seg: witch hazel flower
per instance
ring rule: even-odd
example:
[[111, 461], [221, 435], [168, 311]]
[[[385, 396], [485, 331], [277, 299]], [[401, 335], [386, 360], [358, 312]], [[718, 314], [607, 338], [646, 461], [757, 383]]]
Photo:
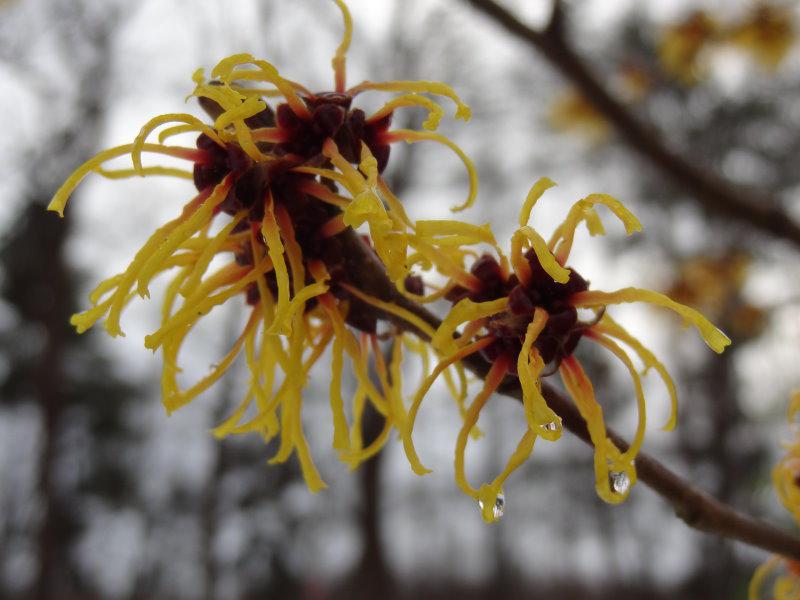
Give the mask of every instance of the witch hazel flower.
[[[668, 427], [675, 426], [675, 388], [661, 361], [605, 312], [609, 305], [640, 300], [670, 308], [695, 327], [714, 350], [720, 352], [730, 340], [695, 311], [653, 291], [627, 288], [613, 292], [597, 292], [567, 263], [577, 227], [584, 222], [592, 235], [604, 232], [596, 207], [607, 206], [631, 233], [642, 229], [634, 216], [614, 198], [596, 193], [576, 203], [548, 242], [528, 222], [535, 203], [552, 182], [543, 178], [532, 188], [522, 208], [508, 257], [503, 253], [489, 227], [455, 220], [412, 220], [383, 177], [394, 143], [429, 141], [446, 146], [464, 163], [467, 174], [468, 195], [451, 209], [457, 213], [473, 204], [478, 189], [473, 163], [455, 143], [434, 131], [445, 112], [436, 98], [454, 103], [456, 119], [469, 120], [470, 110], [447, 84], [427, 81], [364, 82], [348, 88], [345, 59], [352, 36], [352, 18], [343, 0], [333, 0], [343, 17], [344, 35], [332, 58], [334, 89], [317, 93], [279, 73], [271, 63], [243, 53], [224, 58], [210, 72], [211, 80], [197, 70], [192, 94], [214, 122], [208, 123], [188, 113], [169, 113], [149, 120], [132, 143], [105, 150], [79, 167], [58, 190], [49, 207], [61, 214], [74, 190], [92, 172], [111, 179], [139, 176], [170, 176], [191, 180], [197, 191], [175, 217], [154, 231], [123, 271], [101, 282], [89, 296], [91, 307], [71, 318], [79, 333], [103, 320], [110, 336], [122, 335], [121, 315], [135, 297], [147, 298], [154, 278], [169, 275], [159, 327], [144, 339], [146, 348], [163, 353], [162, 392], [166, 412], [175, 412], [211, 388], [243, 353], [249, 376], [243, 398], [213, 433], [218, 436], [251, 433], [280, 441], [273, 463], [296, 457], [311, 492], [326, 486], [313, 461], [303, 427], [304, 390], [312, 369], [325, 355], [330, 357], [329, 403], [333, 427], [333, 448], [351, 468], [383, 449], [396, 430], [415, 473], [426, 473], [411, 438], [421, 402], [434, 380], [443, 375], [463, 420], [454, 451], [456, 484], [479, 503], [484, 520], [497, 520], [504, 510], [503, 481], [528, 458], [538, 437], [554, 442], [562, 434], [561, 418], [548, 406], [541, 392], [542, 379], [557, 372], [587, 423], [594, 447], [597, 494], [610, 503], [624, 500], [636, 478], [634, 461], [643, 441], [646, 422], [642, 383], [626, 347], [664, 379], [674, 409]], [[527, 430], [503, 470], [493, 481], [473, 488], [465, 474], [465, 448], [486, 403], [503, 382], [516, 379], [521, 387]], [[621, 450], [607, 437], [602, 409], [574, 351], [584, 338], [607, 349], [630, 371], [639, 410], [638, 428], [629, 449]], [[201, 379], [186, 387], [181, 384], [180, 354], [192, 345], [191, 334], [218, 306], [234, 304], [245, 323], [228, 352]], [[487, 367], [483, 387], [469, 404], [463, 358], [481, 355]], [[419, 107], [428, 113], [421, 130], [391, 129], [394, 110]], [[365, 445], [361, 425], [368, 404], [385, 420], [378, 438]], [[420, 361], [424, 375], [407, 400], [402, 365], [410, 356]], [[391, 93], [392, 97], [371, 116], [356, 106], [360, 94]], [[420, 305], [447, 299], [453, 305], [439, 327]], [[188, 161], [192, 170], [146, 164], [143, 157], [156, 154]], [[377, 263], [382, 284], [367, 286], [361, 271], [367, 263]], [[342, 391], [345, 367], [354, 372], [356, 387], [350, 399]], [[433, 271], [446, 281], [440, 286], [422, 283], [417, 271]], [[174, 135], [197, 134], [195, 147], [168, 144]], [[130, 168], [108, 168], [108, 162], [129, 155]], [[496, 256], [476, 254], [479, 245], [492, 247]], [[590, 320], [579, 320], [579, 308], [594, 313]]]
[[[554, 441], [562, 434], [561, 418], [549, 407], [541, 392], [541, 379], [557, 372], [586, 422], [594, 448], [595, 487], [599, 496], [610, 504], [624, 501], [636, 479], [635, 459], [645, 438], [646, 407], [641, 378], [628, 352], [635, 354], [646, 370], [653, 369], [663, 379], [673, 406], [666, 430], [675, 427], [677, 411], [676, 388], [666, 369], [651, 351], [608, 314], [607, 307], [621, 303], [644, 302], [664, 307], [678, 314], [687, 323], [695, 327], [712, 350], [721, 353], [731, 340], [698, 312], [658, 292], [631, 287], [609, 292], [591, 290], [588, 281], [567, 264], [578, 225], [584, 223], [592, 236], [605, 232], [596, 207], [605, 206], [622, 222], [628, 235], [642, 230], [638, 219], [617, 200], [605, 194], [593, 194], [575, 203], [547, 242], [528, 222], [534, 205], [553, 182], [545, 178], [538, 181], [531, 189], [519, 213], [519, 227], [512, 237], [510, 257], [483, 255], [449, 289], [448, 298], [455, 304], [431, 341], [443, 357], [423, 383], [413, 401], [403, 438], [405, 449], [415, 473], [426, 473], [414, 446], [412, 436], [416, 415], [427, 391], [444, 368], [477, 352], [491, 365], [482, 387], [464, 412], [463, 424], [457, 439], [455, 451], [455, 475], [458, 486], [480, 504], [484, 519], [490, 522], [497, 519], [496, 498], [505, 498], [501, 487], [506, 478], [530, 456], [537, 438]], [[528, 427], [503, 471], [491, 482], [473, 488], [466, 477], [464, 459], [466, 443], [491, 395], [507, 377], [518, 378]], [[623, 451], [608, 438], [602, 407], [574, 350], [585, 339], [605, 349], [624, 365], [630, 374], [638, 410], [638, 425], [630, 446]], [[595, 315], [589, 321], [580, 320], [578, 309], [589, 309]]]
[[[383, 264], [391, 280], [408, 296], [424, 290], [409, 275], [417, 254], [440, 264], [451, 259], [461, 246], [486, 239], [485, 230], [464, 228], [458, 244], [443, 245], [427, 233], [432, 222], [417, 227], [383, 178], [393, 143], [431, 141], [449, 147], [467, 166], [469, 188], [467, 196], [454, 210], [471, 206], [478, 186], [472, 161], [450, 139], [434, 132], [445, 112], [436, 97], [453, 102], [457, 119], [469, 120], [471, 111], [445, 83], [426, 81], [363, 82], [348, 88], [345, 58], [352, 38], [352, 18], [343, 0], [333, 0], [343, 19], [344, 35], [332, 58], [333, 89], [316, 93], [280, 73], [273, 64], [243, 53], [220, 60], [207, 80], [202, 70], [195, 72], [193, 96], [213, 120], [210, 124], [189, 113], [167, 113], [147, 121], [133, 142], [103, 151], [76, 169], [56, 193], [48, 208], [61, 214], [79, 182], [92, 173], [111, 178], [166, 176], [190, 180], [197, 191], [174, 218], [157, 229], [138, 251], [126, 269], [100, 283], [89, 296], [91, 306], [70, 320], [80, 333], [103, 320], [110, 336], [122, 336], [121, 315], [134, 297], [148, 298], [152, 281], [163, 274], [170, 277], [163, 300], [161, 326], [145, 338], [145, 347], [163, 353], [162, 396], [168, 413], [181, 408], [212, 387], [243, 353], [250, 374], [246, 394], [227, 420], [213, 431], [217, 436], [256, 432], [268, 440], [280, 436], [280, 446], [272, 462], [283, 462], [295, 453], [312, 492], [325, 486], [312, 460], [302, 426], [303, 391], [312, 368], [329, 349], [331, 357], [330, 404], [334, 427], [333, 447], [351, 467], [382, 449], [392, 429], [405, 427], [400, 368], [405, 351], [428, 360], [428, 349], [398, 329], [392, 331], [392, 357], [385, 360], [378, 338], [377, 299], [359, 291], [350, 262], [355, 228], [366, 224], [366, 241]], [[220, 306], [232, 303], [242, 308], [245, 325], [230, 349], [203, 378], [187, 387], [181, 387], [179, 356], [199, 323]], [[360, 423], [368, 402], [386, 419], [383, 433], [365, 448]], [[418, 107], [428, 112], [421, 131], [390, 127], [395, 110]], [[355, 106], [359, 95], [376, 92], [392, 96], [371, 116]], [[358, 383], [348, 411], [342, 391], [342, 376], [348, 361]], [[188, 161], [189, 169], [146, 164], [144, 156], [161, 155]], [[180, 134], [197, 134], [195, 147], [173, 145], [168, 142]], [[129, 155], [130, 167], [109, 169], [108, 162]], [[369, 375], [371, 361], [377, 366], [377, 382]], [[413, 320], [413, 316], [396, 308], [400, 318]]]

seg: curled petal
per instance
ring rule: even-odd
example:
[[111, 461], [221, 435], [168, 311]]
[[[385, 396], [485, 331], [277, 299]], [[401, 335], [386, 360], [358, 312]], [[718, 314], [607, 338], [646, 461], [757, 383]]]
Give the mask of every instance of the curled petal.
[[458, 326], [468, 321], [472, 321], [503, 312], [508, 307], [508, 298], [504, 297], [497, 300], [480, 303], [476, 303], [468, 298], [464, 298], [455, 305], [439, 327], [431, 340], [433, 347], [440, 351], [453, 352], [458, 346], [453, 337]]
[[471, 109], [462, 101], [451, 87], [443, 83], [431, 81], [406, 81], [372, 82], [366, 81], [348, 90], [350, 94], [355, 94], [362, 91], [371, 90], [397, 92], [426, 93], [449, 97], [456, 105], [456, 118], [468, 121], [471, 117]]
[[381, 108], [368, 118], [368, 122], [375, 122], [391, 114], [396, 109], [401, 107], [420, 106], [428, 110], [428, 116], [422, 125], [426, 130], [433, 131], [437, 129], [444, 114], [444, 111], [440, 105], [434, 101], [424, 96], [417, 94], [406, 94], [393, 99], [389, 101]]
[[585, 335], [607, 349], [619, 359], [628, 370], [634, 385], [635, 393], [637, 401], [638, 417], [638, 422], [636, 432], [632, 441], [628, 449], [622, 454], [622, 460], [627, 461], [633, 461], [640, 449], [644, 440], [646, 425], [646, 407], [644, 393], [639, 375], [630, 359], [628, 355], [621, 347], [608, 337], [597, 333], [590, 328]]
[[553, 181], [546, 177], [542, 177], [532, 186], [527, 195], [519, 214], [519, 224], [521, 228], [527, 225], [530, 219], [531, 212], [536, 203], [546, 190], [557, 185]]
[[413, 430], [418, 412], [422, 401], [430, 388], [439, 375], [451, 365], [467, 356], [484, 348], [493, 342], [489, 337], [457, 350], [440, 361], [429, 375], [425, 377], [419, 387], [411, 404], [404, 429], [400, 432], [406, 454], [413, 471], [420, 476], [426, 474], [431, 471], [424, 467], [419, 458], [413, 443]]
[[566, 219], [555, 231], [548, 245], [558, 259], [561, 264], [565, 263], [570, 253], [576, 229], [580, 222], [585, 220], [591, 236], [603, 233], [603, 227], [593, 207], [598, 204], [606, 206], [618, 217], [623, 224], [628, 235], [641, 231], [641, 224], [635, 216], [620, 202], [608, 194], [592, 194], [575, 203], [569, 212]]
[[470, 207], [474, 202], [477, 195], [478, 183], [477, 172], [471, 160], [458, 145], [442, 135], [431, 132], [424, 132], [400, 129], [391, 131], [385, 134], [383, 139], [388, 143], [399, 141], [404, 141], [408, 143], [412, 143], [420, 141], [434, 141], [443, 144], [452, 150], [461, 160], [466, 168], [469, 180], [469, 190], [467, 198], [464, 203], [451, 208], [451, 211], [458, 212]]
[[528, 226], [522, 226], [512, 237], [512, 262], [519, 271], [518, 276], [522, 282], [530, 281], [530, 267], [519, 258], [521, 254], [522, 240], [527, 240], [531, 245], [542, 268], [557, 282], [566, 284], [570, 276], [570, 270], [562, 266], [548, 248], [543, 238], [532, 228]]
[[543, 309], [537, 308], [534, 312], [533, 318], [527, 329], [521, 351], [517, 359], [517, 371], [523, 395], [523, 403], [530, 430], [551, 441], [560, 438], [562, 432], [561, 419], [547, 404], [540, 390], [539, 375], [544, 365], [540, 355], [533, 345], [539, 335], [547, 323], [547, 314]]
[[[580, 364], [573, 356], [568, 356], [562, 363], [559, 370], [566, 389], [575, 402], [579, 411], [586, 422], [592, 443], [595, 447], [594, 460], [596, 490], [599, 497], [608, 503], [615, 504], [624, 501], [636, 479], [636, 472], [631, 461], [624, 460], [618, 448], [608, 439], [602, 409], [596, 400], [592, 384]], [[623, 489], [617, 490], [612, 488], [612, 474], [621, 474], [628, 478], [628, 484]]]
[[677, 392], [675, 384], [666, 368], [650, 350], [646, 348], [643, 344], [609, 316], [606, 311], [598, 323], [592, 326], [591, 330], [614, 337], [631, 348], [645, 365], [645, 372], [651, 368], [655, 369], [662, 380], [669, 394], [671, 407], [670, 416], [662, 430], [673, 430], [677, 422], [677, 411], [678, 407]]
[[598, 308], [612, 304], [629, 303], [641, 301], [662, 306], [671, 310], [683, 318], [685, 322], [694, 326], [698, 331], [708, 346], [717, 353], [721, 353], [731, 342], [729, 338], [696, 310], [676, 302], [663, 294], [650, 290], [628, 287], [613, 292], [591, 291], [579, 292], [571, 297], [570, 302], [577, 307], [590, 308]]
[[150, 133], [161, 125], [168, 123], [173, 123], [178, 122], [190, 126], [196, 131], [200, 131], [204, 133], [218, 144], [223, 145], [222, 141], [217, 134], [216, 131], [192, 115], [184, 113], [176, 113], [172, 114], [167, 114], [156, 117], [147, 122], [141, 129], [134, 141], [131, 153], [131, 157], [134, 168], [138, 172], [143, 175], [142, 171], [141, 154], [147, 138]]
[[[463, 424], [459, 432], [456, 444], [454, 465], [456, 483], [463, 492], [479, 501], [483, 501], [484, 509], [491, 509], [484, 513], [484, 518], [490, 517], [490, 521], [494, 521], [493, 508], [497, 493], [485, 499], [486, 493], [472, 487], [467, 480], [464, 463], [466, 447], [470, 432], [477, 423], [481, 411], [490, 397], [500, 384], [505, 376], [509, 365], [509, 359], [500, 356], [492, 365], [486, 376], [483, 387], [468, 408]], [[521, 446], [512, 458], [510, 466], [505, 469], [502, 475], [506, 476], [525, 459], [532, 449], [535, 436], [531, 436], [529, 430], [522, 441]], [[495, 488], [495, 492], [499, 492], [500, 485], [490, 487]]]
[[[102, 151], [84, 163], [73, 172], [56, 192], [48, 206], [48, 210], [57, 212], [63, 218], [64, 209], [71, 194], [82, 180], [90, 173], [96, 170], [104, 163], [110, 160], [130, 153], [133, 149], [134, 144], [126, 144]], [[197, 149], [171, 146], [163, 146], [159, 144], [142, 144], [142, 151], [153, 152], [193, 161], [201, 158], [202, 152]]]

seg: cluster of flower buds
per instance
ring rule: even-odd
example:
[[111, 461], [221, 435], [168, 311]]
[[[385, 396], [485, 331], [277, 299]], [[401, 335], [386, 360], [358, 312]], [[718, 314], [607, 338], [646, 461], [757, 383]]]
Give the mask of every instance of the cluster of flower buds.
[[[273, 463], [296, 455], [309, 488], [315, 492], [325, 485], [312, 459], [302, 425], [303, 389], [315, 364], [329, 349], [331, 375], [329, 388], [334, 450], [352, 467], [379, 451], [396, 431], [415, 472], [426, 473], [414, 446], [413, 431], [422, 400], [438, 376], [444, 375], [464, 421], [455, 444], [456, 482], [480, 507], [487, 522], [502, 514], [504, 480], [529, 456], [538, 437], [554, 442], [562, 433], [561, 419], [548, 405], [541, 391], [541, 379], [557, 372], [588, 425], [595, 448], [596, 491], [608, 503], [625, 499], [636, 477], [634, 461], [645, 437], [645, 402], [640, 376], [623, 345], [663, 378], [673, 403], [668, 428], [675, 425], [676, 390], [663, 365], [634, 337], [608, 315], [606, 306], [638, 300], [664, 306], [695, 326], [714, 351], [721, 352], [730, 340], [697, 312], [653, 291], [628, 288], [609, 293], [590, 290], [588, 281], [567, 265], [577, 227], [583, 223], [592, 235], [604, 233], [596, 207], [605, 206], [621, 220], [629, 234], [642, 229], [638, 221], [618, 200], [596, 193], [576, 202], [548, 242], [529, 223], [534, 204], [553, 183], [545, 178], [535, 184], [523, 204], [507, 256], [488, 227], [455, 220], [412, 220], [383, 177], [393, 142], [434, 141], [452, 150], [467, 167], [469, 194], [455, 212], [469, 207], [477, 196], [477, 178], [471, 161], [452, 141], [434, 131], [445, 111], [433, 98], [447, 98], [456, 105], [456, 118], [469, 120], [470, 110], [447, 84], [427, 81], [366, 82], [346, 87], [346, 54], [352, 34], [351, 16], [342, 0], [334, 0], [344, 18], [344, 37], [333, 58], [334, 91], [316, 93], [281, 75], [272, 64], [241, 53], [218, 62], [209, 81], [198, 70], [193, 94], [214, 121], [210, 125], [187, 113], [165, 114], [146, 123], [133, 143], [104, 151], [77, 169], [55, 196], [49, 208], [61, 213], [77, 184], [92, 171], [108, 177], [169, 175], [192, 180], [198, 192], [175, 218], [154, 231], [124, 271], [105, 280], [90, 294], [91, 307], [71, 319], [80, 332], [103, 319], [110, 335], [120, 335], [122, 310], [135, 296], [148, 297], [151, 280], [163, 273], [171, 274], [163, 302], [161, 326], [145, 338], [145, 347], [163, 354], [162, 392], [166, 410], [172, 412], [212, 387], [243, 352], [249, 372], [247, 391], [236, 409], [214, 432], [219, 436], [252, 432], [281, 441]], [[468, 482], [464, 467], [464, 451], [484, 406], [499, 386], [510, 381], [520, 387], [527, 429], [502, 473], [476, 489]], [[630, 372], [639, 411], [638, 426], [630, 447], [622, 451], [608, 438], [601, 406], [575, 352], [584, 338], [609, 350]], [[180, 383], [179, 355], [198, 322], [218, 306], [234, 302], [245, 314], [243, 329], [229, 351], [206, 376], [185, 389]], [[422, 131], [390, 128], [395, 109], [419, 107], [428, 112]], [[404, 353], [420, 360], [425, 377], [408, 398], [403, 387]], [[383, 432], [365, 446], [360, 423], [368, 402], [384, 419]], [[463, 359], [483, 361], [483, 387], [469, 403]], [[394, 95], [371, 116], [354, 106], [360, 94], [370, 91], [390, 92]], [[191, 162], [191, 171], [142, 164], [143, 154], [163, 154]], [[341, 379], [347, 362], [358, 384], [348, 403], [343, 396]], [[437, 300], [452, 304], [440, 322], [422, 307]], [[166, 140], [186, 132], [198, 135], [195, 147], [167, 145]], [[130, 155], [132, 169], [104, 170], [107, 160]], [[418, 272], [436, 273], [439, 286], [423, 282]], [[147, 141], [161, 127], [157, 142]]]

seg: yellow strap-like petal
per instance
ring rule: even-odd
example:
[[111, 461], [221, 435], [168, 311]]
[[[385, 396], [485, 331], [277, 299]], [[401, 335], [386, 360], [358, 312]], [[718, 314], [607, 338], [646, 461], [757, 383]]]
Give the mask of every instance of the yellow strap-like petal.
[[562, 431], [561, 419], [547, 404], [540, 390], [539, 374], [544, 366], [541, 357], [533, 345], [546, 324], [548, 316], [542, 308], [536, 308], [531, 322], [527, 328], [521, 351], [517, 359], [517, 371], [523, 395], [523, 404], [530, 429], [546, 439], [553, 441], [560, 438]]
[[592, 194], [576, 202], [570, 210], [565, 220], [555, 231], [550, 241], [549, 246], [561, 264], [565, 263], [570, 253], [577, 227], [582, 220], [586, 220], [590, 233], [594, 235], [603, 232], [603, 228], [593, 207], [598, 204], [606, 206], [618, 217], [623, 224], [628, 235], [641, 231], [642, 227], [638, 219], [620, 202], [608, 194]]
[[567, 283], [570, 276], [570, 270], [562, 266], [548, 248], [546, 242], [534, 229], [529, 226], [523, 226], [516, 231], [512, 238], [512, 244], [514, 244], [514, 238], [525, 239], [530, 243], [543, 269], [552, 277], [554, 281], [561, 283]]
[[464, 347], [441, 359], [430, 374], [425, 377], [416, 392], [409, 409], [405, 426], [401, 432], [401, 436], [405, 452], [413, 471], [420, 476], [430, 472], [430, 470], [424, 467], [419, 458], [413, 443], [413, 430], [418, 412], [422, 401], [430, 388], [439, 375], [451, 365], [469, 355], [479, 351], [493, 342], [489, 337]]
[[354, 94], [363, 91], [370, 90], [394, 92], [427, 93], [448, 97], [457, 105], [456, 118], [468, 121], [471, 117], [471, 109], [462, 101], [451, 87], [443, 83], [431, 81], [404, 81], [374, 82], [366, 81], [352, 88], [348, 92]]
[[[56, 192], [47, 209], [56, 212], [63, 217], [64, 208], [71, 194], [84, 177], [98, 168], [107, 161], [130, 153], [135, 145], [127, 144], [102, 151], [84, 163], [71, 174]], [[157, 153], [193, 161], [197, 158], [199, 153], [198, 149], [169, 146], [164, 146], [156, 144], [142, 144], [142, 151]]]
[[590, 328], [585, 335], [607, 349], [619, 359], [628, 370], [634, 385], [637, 402], [638, 422], [636, 432], [632, 441], [628, 449], [623, 453], [622, 460], [627, 461], [633, 461], [641, 448], [644, 438], [646, 427], [646, 406], [644, 393], [639, 375], [626, 352], [617, 344], [608, 337], [597, 333]]
[[666, 431], [674, 429], [677, 422], [678, 406], [677, 392], [675, 384], [666, 368], [650, 350], [644, 346], [641, 342], [615, 321], [606, 312], [602, 317], [599, 323], [593, 326], [592, 329], [599, 332], [616, 338], [633, 349], [645, 366], [645, 372], [650, 368], [655, 369], [666, 387], [670, 397], [670, 417], [662, 429]]
[[266, 206], [261, 231], [268, 250], [268, 254], [273, 264], [278, 289], [277, 296], [276, 313], [274, 321], [267, 333], [272, 334], [283, 333], [287, 335], [290, 331], [290, 325], [286, 318], [288, 313], [291, 296], [289, 274], [284, 256], [284, 247], [281, 239], [280, 230], [277, 224], [272, 200]]
[[221, 292], [207, 298], [194, 302], [187, 301], [181, 309], [168, 321], [164, 323], [157, 331], [152, 334], [145, 336], [145, 347], [154, 350], [160, 347], [166, 336], [196, 320], [201, 316], [208, 313], [215, 307], [222, 304], [232, 297], [240, 293], [260, 276], [267, 269], [268, 261], [265, 260], [251, 268], [246, 276], [242, 277], [233, 285]]
[[193, 180], [193, 173], [182, 169], [157, 166], [143, 167], [139, 170], [133, 169], [119, 169], [107, 170], [100, 167], [96, 168], [95, 172], [99, 175], [105, 178], [114, 180], [128, 178], [136, 176], [166, 176], [189, 180]]
[[331, 379], [329, 391], [331, 411], [332, 411], [334, 428], [333, 447], [338, 450], [345, 450], [349, 449], [348, 427], [344, 411], [344, 402], [341, 393], [341, 389], [344, 353], [343, 342], [340, 338], [335, 337], [332, 345]]
[[181, 289], [181, 294], [186, 297], [195, 292], [200, 283], [202, 278], [210, 264], [228, 238], [231, 232], [247, 215], [247, 211], [240, 211], [206, 246], [197, 258], [195, 265], [190, 276]]
[[447, 236], [456, 235], [463, 236], [465, 240], [471, 240], [471, 243], [484, 243], [496, 246], [497, 244], [493, 233], [490, 228], [490, 224], [476, 225], [453, 220], [421, 220], [416, 222], [416, 232], [420, 236], [432, 239], [442, 236]]
[[144, 261], [137, 275], [137, 293], [142, 297], [149, 297], [148, 285], [153, 276], [157, 273], [161, 265], [182, 243], [208, 224], [214, 216], [216, 207], [224, 201], [231, 186], [232, 179], [231, 175], [227, 175], [222, 182], [215, 186], [213, 191], [203, 203], [187, 218], [173, 229], [169, 233], [158, 246]]
[[763, 591], [764, 584], [772, 572], [775, 571], [780, 564], [784, 560], [781, 556], [773, 555], [766, 562], [757, 567], [750, 581], [748, 588], [748, 600], [761, 600], [764, 598]]
[[231, 349], [209, 374], [204, 377], [190, 388], [169, 397], [163, 397], [163, 403], [169, 414], [185, 405], [212, 386], [217, 381], [221, 378], [231, 365], [243, 347], [246, 337], [256, 326], [260, 317], [259, 311], [253, 310], [246, 326], [242, 333], [237, 339]]
[[[608, 503], [616, 504], [625, 500], [636, 480], [635, 468], [631, 462], [623, 462], [618, 448], [607, 438], [602, 409], [596, 400], [592, 383], [575, 357], [571, 356], [563, 360], [559, 370], [564, 385], [586, 422], [592, 443], [595, 449], [594, 456], [595, 485], [598, 496]], [[611, 472], [612, 466], [629, 478], [629, 484], [619, 491], [612, 489]]]
[[410, 324], [429, 337], [433, 337], [436, 333], [432, 326], [426, 322], [420, 317], [406, 309], [389, 302], [384, 301], [363, 292], [354, 287], [347, 284], [339, 284], [350, 293], [364, 302], [370, 305], [374, 306], [382, 311], [395, 315]]
[[134, 141], [131, 151], [131, 157], [134, 169], [141, 174], [143, 169], [141, 161], [141, 154], [147, 138], [151, 132], [160, 126], [167, 123], [182, 123], [193, 126], [204, 133], [217, 143], [223, 145], [222, 141], [217, 134], [216, 131], [191, 114], [183, 113], [172, 113], [161, 115], [149, 120], [141, 129]]
[[502, 298], [488, 302], [476, 303], [466, 297], [458, 302], [450, 311], [431, 339], [431, 344], [438, 350], [450, 353], [458, 347], [454, 340], [454, 335], [458, 326], [465, 322], [479, 319], [505, 311], [508, 305], [508, 298]]
[[604, 307], [611, 304], [630, 303], [639, 301], [662, 306], [671, 310], [683, 318], [685, 322], [694, 326], [698, 331], [708, 346], [719, 354], [732, 342], [729, 338], [702, 315], [694, 309], [676, 302], [663, 294], [650, 290], [628, 287], [613, 292], [591, 291], [581, 292], [572, 296], [569, 302], [577, 307], [594, 308]]
[[422, 125], [426, 130], [433, 131], [437, 129], [444, 114], [443, 108], [437, 103], [424, 96], [417, 94], [405, 94], [389, 101], [366, 120], [372, 122], [382, 119], [398, 108], [405, 107], [420, 106], [428, 110], [428, 114], [427, 118]]
[[458, 212], [470, 207], [474, 202], [477, 195], [478, 185], [478, 179], [477, 172], [473, 163], [460, 147], [446, 137], [436, 133], [430, 132], [425, 132], [403, 129], [389, 131], [385, 136], [386, 142], [400, 141], [404, 141], [408, 143], [413, 143], [421, 141], [433, 141], [445, 145], [455, 153], [461, 160], [467, 171], [469, 182], [469, 190], [467, 198], [462, 204], [452, 207], [450, 211]]
[[527, 225], [530, 219], [530, 215], [533, 208], [536, 203], [546, 190], [556, 185], [553, 181], [546, 177], [542, 177], [532, 186], [527, 195], [519, 214], [519, 226], [523, 227]]
[[[456, 444], [454, 466], [456, 483], [463, 492], [477, 500], [482, 500], [479, 490], [472, 487], [467, 480], [464, 463], [466, 446], [470, 432], [477, 422], [481, 411], [490, 397], [500, 384], [507, 373], [509, 362], [507, 358], [501, 357], [495, 360], [485, 378], [483, 387], [470, 405], [458, 435]], [[494, 497], [490, 503], [494, 504]]]

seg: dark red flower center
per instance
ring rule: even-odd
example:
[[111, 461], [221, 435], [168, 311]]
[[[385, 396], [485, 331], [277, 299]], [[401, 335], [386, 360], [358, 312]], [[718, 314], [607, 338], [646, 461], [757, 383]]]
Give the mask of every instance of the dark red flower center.
[[486, 327], [495, 341], [481, 352], [491, 363], [502, 355], [515, 358], [519, 355], [527, 330], [536, 308], [543, 308], [548, 314], [548, 321], [534, 344], [543, 360], [552, 370], [556, 369], [562, 360], [573, 353], [588, 325], [579, 321], [577, 309], [568, 301], [574, 294], [588, 289], [588, 282], [572, 269], [569, 280], [563, 284], [555, 281], [544, 270], [534, 252], [530, 250], [526, 255], [532, 275], [529, 285], [522, 285], [514, 274], [505, 277], [497, 260], [489, 255], [483, 255], [471, 265], [471, 274], [481, 283], [479, 291], [471, 291], [461, 287], [454, 288], [448, 295], [449, 301], [456, 302], [465, 297], [477, 302], [485, 302], [505, 297], [509, 299], [508, 310], [489, 318]]
[[[197, 138], [197, 146], [205, 156], [194, 165], [194, 182], [198, 190], [205, 190], [219, 183], [228, 175], [232, 175], [233, 184], [227, 196], [217, 210], [233, 216], [246, 209], [249, 215], [239, 223], [234, 232], [253, 228], [256, 233], [254, 237], [262, 252], [266, 251], [264, 241], [258, 230], [264, 216], [265, 202], [271, 196], [277, 209], [285, 210], [293, 225], [295, 237], [302, 251], [304, 260], [322, 260], [331, 276], [331, 292], [338, 297], [349, 299], [348, 324], [362, 331], [375, 333], [376, 319], [370, 307], [351, 295], [339, 284], [350, 283], [344, 253], [337, 236], [324, 236], [320, 233], [324, 225], [340, 213], [339, 209], [310, 195], [303, 190], [303, 184], [316, 179], [311, 175], [292, 172], [298, 166], [330, 167], [330, 162], [321, 152], [326, 139], [333, 139], [341, 155], [354, 165], [361, 161], [362, 144], [366, 144], [377, 161], [379, 171], [383, 171], [389, 159], [390, 147], [385, 141], [385, 134], [391, 125], [392, 113], [376, 120], [368, 121], [363, 110], [351, 108], [352, 95], [333, 92], [323, 92], [302, 98], [310, 110], [310, 117], [301, 119], [287, 103], [279, 104], [274, 111], [269, 107], [244, 121], [251, 129], [276, 128], [278, 142], [255, 142], [260, 151], [276, 158], [259, 164], [251, 159], [236, 142], [227, 142], [223, 147], [203, 133]], [[252, 249], [248, 240], [236, 253], [236, 261], [243, 266], [252, 266], [254, 262]], [[223, 110], [208, 98], [200, 98], [201, 105], [215, 119]], [[254, 284], [248, 287], [246, 295], [248, 303], [255, 304], [259, 299], [258, 287]], [[265, 276], [267, 286], [274, 295], [278, 292], [274, 271]], [[422, 294], [422, 281], [409, 281], [409, 291]], [[323, 179], [321, 183], [336, 192], [335, 182]], [[309, 301], [307, 311], [316, 305]]]

